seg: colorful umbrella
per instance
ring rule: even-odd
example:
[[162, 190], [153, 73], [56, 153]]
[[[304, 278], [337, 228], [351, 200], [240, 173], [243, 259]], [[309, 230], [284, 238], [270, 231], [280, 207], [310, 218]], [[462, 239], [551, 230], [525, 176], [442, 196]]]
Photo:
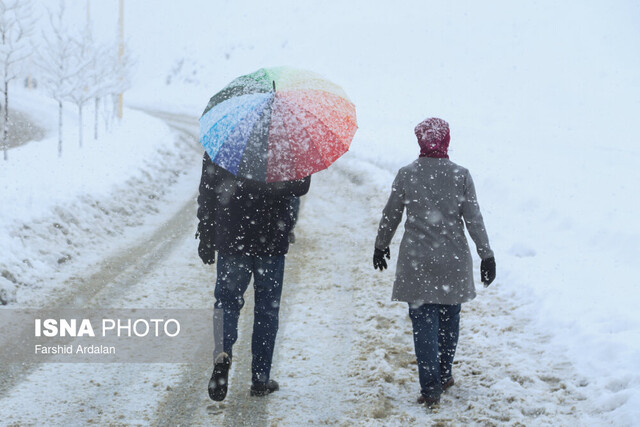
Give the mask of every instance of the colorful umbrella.
[[340, 87], [312, 72], [284, 67], [260, 69], [253, 73], [239, 77], [211, 98], [200, 120], [200, 141], [213, 162], [237, 176], [265, 182], [275, 182], [299, 179], [326, 168], [347, 151], [357, 128], [355, 107]]

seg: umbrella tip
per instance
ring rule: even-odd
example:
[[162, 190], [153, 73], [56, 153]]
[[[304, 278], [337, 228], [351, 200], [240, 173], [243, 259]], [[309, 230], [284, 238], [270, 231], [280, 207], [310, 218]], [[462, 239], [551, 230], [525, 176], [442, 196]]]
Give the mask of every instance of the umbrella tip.
[[273, 85], [273, 89], [274, 93], [276, 91], [276, 87], [275, 80], [272, 81]]

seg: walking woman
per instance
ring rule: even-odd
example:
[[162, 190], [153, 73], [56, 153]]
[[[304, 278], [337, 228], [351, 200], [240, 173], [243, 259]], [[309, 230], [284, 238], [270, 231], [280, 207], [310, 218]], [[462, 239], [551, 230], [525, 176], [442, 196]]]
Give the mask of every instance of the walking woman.
[[417, 125], [414, 129], [421, 149], [419, 159], [400, 169], [393, 183], [391, 194], [383, 212], [378, 231], [373, 259], [374, 268], [382, 270], [388, 268], [385, 258], [390, 259], [389, 246], [406, 208], [407, 214], [404, 233], [400, 247], [392, 300], [409, 302], [409, 314], [412, 321], [415, 350], [417, 358], [421, 391], [418, 403], [432, 406], [439, 403], [441, 393], [454, 384], [452, 368], [458, 337], [461, 304], [475, 298], [472, 260], [464, 229], [465, 224], [481, 259], [481, 278], [487, 287], [495, 278], [495, 262], [477, 200], [474, 185], [469, 171], [449, 160], [447, 153], [450, 139], [449, 124], [442, 119], [429, 118]]

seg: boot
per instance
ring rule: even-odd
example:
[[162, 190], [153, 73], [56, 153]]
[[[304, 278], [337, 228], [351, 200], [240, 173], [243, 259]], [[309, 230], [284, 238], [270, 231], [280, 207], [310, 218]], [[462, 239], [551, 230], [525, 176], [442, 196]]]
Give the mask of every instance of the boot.
[[279, 390], [279, 384], [274, 380], [270, 380], [266, 383], [252, 384], [250, 392], [251, 396], [265, 396], [275, 391]]
[[429, 397], [425, 396], [421, 393], [417, 400], [417, 403], [421, 404], [425, 404], [427, 407], [431, 408], [439, 404], [440, 400], [439, 396], [437, 397]]
[[221, 353], [216, 359], [212, 375], [208, 385], [208, 392], [211, 399], [215, 401], [221, 401], [225, 399], [228, 388], [228, 375], [231, 363], [231, 361], [227, 353]]

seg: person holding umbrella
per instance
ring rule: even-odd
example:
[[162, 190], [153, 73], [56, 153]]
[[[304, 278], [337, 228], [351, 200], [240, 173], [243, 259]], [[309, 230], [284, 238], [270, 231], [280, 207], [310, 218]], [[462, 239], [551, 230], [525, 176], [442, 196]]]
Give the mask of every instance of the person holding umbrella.
[[448, 122], [438, 118], [429, 118], [418, 124], [414, 129], [421, 149], [419, 159], [400, 169], [393, 183], [391, 194], [384, 209], [378, 230], [373, 257], [374, 268], [382, 271], [388, 267], [385, 259], [390, 259], [389, 246], [403, 215], [403, 210], [407, 211], [404, 234], [400, 246], [392, 300], [408, 302], [412, 326], [421, 392], [417, 403], [433, 406], [439, 403], [441, 393], [453, 385], [452, 367], [458, 339], [461, 304], [470, 301], [476, 296], [473, 278], [473, 266], [468, 244], [464, 232], [465, 223], [481, 259], [481, 279], [487, 287], [495, 279], [496, 265], [476, 196], [474, 183], [468, 170], [448, 159], [450, 132]]
[[199, 256], [205, 264], [213, 264], [215, 260], [215, 250], [218, 250], [217, 282], [214, 293], [216, 300], [214, 308], [214, 338], [217, 351], [214, 360], [214, 370], [208, 388], [210, 397], [217, 402], [223, 400], [227, 394], [228, 372], [231, 365], [233, 345], [237, 339], [237, 328], [240, 311], [244, 304], [243, 296], [253, 276], [255, 292], [254, 328], [252, 342], [252, 378], [251, 395], [263, 396], [279, 389], [278, 382], [269, 378], [279, 320], [278, 318], [284, 273], [285, 257], [289, 244], [289, 234], [293, 226], [290, 206], [293, 198], [306, 194], [310, 185], [310, 177], [298, 180], [272, 184], [262, 183], [237, 177], [212, 162], [209, 155], [205, 152], [198, 200], [199, 236]]
[[285, 262], [300, 197], [309, 191], [311, 174], [327, 167], [347, 151], [356, 130], [355, 108], [338, 86], [313, 73], [285, 67], [265, 68], [236, 79], [211, 98], [200, 120], [201, 142], [205, 149], [198, 201], [198, 218], [199, 256], [205, 264], [214, 264], [217, 250], [217, 277], [215, 287], [213, 372], [208, 385], [209, 397], [215, 401], [224, 401], [228, 390], [228, 376], [233, 357], [232, 348], [237, 339], [238, 319], [244, 303], [243, 295], [253, 276], [255, 303], [252, 343], [252, 385], [250, 390], [251, 396], [264, 396], [279, 389], [279, 385], [270, 375], [277, 330]]

